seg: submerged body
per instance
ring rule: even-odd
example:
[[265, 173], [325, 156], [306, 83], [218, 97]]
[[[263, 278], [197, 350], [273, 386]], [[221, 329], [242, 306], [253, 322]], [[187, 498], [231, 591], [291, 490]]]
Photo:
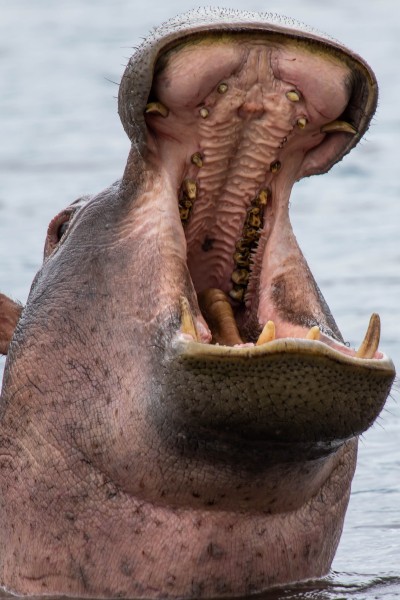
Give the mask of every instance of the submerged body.
[[[61, 594], [94, 597], [214, 597], [250, 594], [275, 585], [323, 575], [329, 570], [340, 536], [356, 460], [357, 436], [368, 428], [382, 409], [395, 374], [391, 361], [378, 350], [379, 318], [373, 315], [365, 341], [357, 352], [344, 345], [341, 335], [298, 246], [290, 224], [288, 209], [291, 187], [302, 176], [323, 172], [348, 152], [366, 130], [376, 105], [376, 83], [368, 65], [336, 43], [290, 22], [228, 12], [194, 12], [155, 31], [130, 60], [120, 88], [119, 111], [133, 146], [121, 181], [95, 197], [79, 200], [55, 218], [49, 226], [43, 267], [38, 274], [10, 346], [1, 399], [0, 508], [0, 583], [5, 589], [24, 594]], [[1, 351], [5, 352], [20, 309], [2, 298]]]

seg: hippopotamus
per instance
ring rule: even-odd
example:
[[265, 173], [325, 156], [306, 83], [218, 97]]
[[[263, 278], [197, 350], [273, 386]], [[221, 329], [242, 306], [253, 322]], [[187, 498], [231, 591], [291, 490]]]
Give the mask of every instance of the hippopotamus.
[[0, 408], [0, 586], [15, 594], [86, 597], [175, 598], [210, 598], [244, 596], [277, 586], [327, 574], [340, 538], [356, 462], [358, 437], [370, 427], [383, 408], [395, 375], [393, 363], [379, 348], [380, 319], [374, 312], [359, 348], [346, 344], [298, 245], [289, 220], [289, 199], [293, 184], [304, 177], [326, 172], [354, 147], [367, 130], [377, 104], [377, 83], [366, 61], [332, 39], [288, 18], [205, 8], [185, 14], [155, 29], [130, 58], [119, 89], [119, 114], [132, 145], [122, 179], [96, 195], [79, 198], [53, 218], [47, 230], [43, 264], [34, 280], [24, 308], [2, 295], [0, 305], [1, 351], [7, 355]]

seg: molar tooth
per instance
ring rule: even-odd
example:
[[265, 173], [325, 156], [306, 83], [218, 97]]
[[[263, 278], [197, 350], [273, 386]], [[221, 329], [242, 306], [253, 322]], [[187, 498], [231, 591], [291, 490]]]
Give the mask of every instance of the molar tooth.
[[300, 117], [297, 121], [297, 125], [300, 129], [304, 129], [306, 126], [308, 122], [308, 120], [304, 117]]
[[186, 223], [188, 221], [190, 214], [190, 208], [186, 207], [179, 206], [179, 212], [182, 223]]
[[169, 113], [169, 109], [166, 106], [159, 102], [151, 102], [146, 105], [145, 112], [147, 114], [153, 114], [162, 116], [164, 118], [168, 117]]
[[269, 198], [269, 190], [267, 189], [261, 189], [256, 199], [257, 203], [262, 206], [264, 206], [266, 205]]
[[232, 290], [229, 291], [229, 296], [234, 300], [238, 302], [242, 302], [244, 299], [245, 290], [244, 287], [238, 286], [235, 285]]
[[252, 228], [249, 227], [243, 231], [243, 238], [242, 238], [244, 243], [251, 244], [259, 239], [260, 235], [260, 233], [258, 229]]
[[240, 267], [249, 268], [250, 254], [248, 249], [247, 252], [235, 252], [233, 256], [234, 261], [237, 266]]
[[196, 199], [197, 191], [197, 186], [196, 181], [188, 179], [187, 178], [184, 182], [184, 190], [187, 196], [190, 200], [192, 200]]
[[348, 122], [339, 120], [335, 120], [321, 127], [321, 133], [342, 132], [349, 133], [353, 135], [358, 133], [356, 128]]
[[191, 311], [189, 301], [185, 296], [180, 296], [181, 321], [181, 329], [182, 333], [185, 333], [191, 335], [195, 341], [198, 341], [198, 335]]
[[313, 340], [317, 340], [317, 342], [320, 338], [320, 329], [318, 326], [315, 326], [311, 327], [307, 334], [305, 339]]
[[[246, 219], [246, 224], [252, 227], [259, 229], [261, 227], [262, 223], [261, 218], [258, 214], [254, 213], [255, 212], [249, 212]], [[251, 209], [251, 211], [255, 210]]]
[[241, 285], [246, 285], [248, 281], [249, 277], [249, 271], [246, 269], [235, 269], [232, 274], [231, 276], [231, 280], [236, 284]]
[[199, 112], [201, 117], [204, 119], [206, 119], [209, 115], [209, 111], [206, 107], [202, 107]]
[[292, 102], [297, 102], [300, 100], [300, 96], [295, 90], [291, 90], [286, 93], [286, 97]]
[[240, 239], [236, 241], [235, 245], [236, 251], [237, 249], [240, 253], [244, 253], [249, 252], [249, 241], [248, 241], [243, 238], [238, 238]]
[[281, 168], [281, 162], [278, 160], [274, 162], [270, 165], [270, 171], [273, 173], [277, 173]]
[[193, 154], [191, 158], [191, 162], [199, 168], [201, 168], [203, 165], [203, 160], [201, 155], [200, 152], [197, 152]]
[[273, 321], [268, 321], [264, 326], [264, 327], [256, 343], [256, 347], [266, 343], [273, 341], [275, 338], [275, 325]]
[[377, 313], [373, 313], [371, 316], [366, 334], [364, 339], [355, 356], [359, 358], [369, 359], [374, 357], [375, 353], [378, 349], [380, 338], [380, 318]]
[[225, 94], [226, 93], [228, 89], [228, 85], [225, 83], [221, 83], [218, 87], [217, 89], [218, 93], [223, 94]]

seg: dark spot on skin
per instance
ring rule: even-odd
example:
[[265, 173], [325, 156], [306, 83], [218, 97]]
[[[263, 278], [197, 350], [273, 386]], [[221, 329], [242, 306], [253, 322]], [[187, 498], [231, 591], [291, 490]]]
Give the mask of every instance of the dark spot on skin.
[[120, 566], [120, 570], [123, 575], [127, 577], [131, 577], [133, 574], [133, 569], [131, 563], [126, 559], [122, 561]]
[[65, 518], [72, 522], [75, 521], [75, 517], [76, 518], [74, 514], [70, 512], [66, 512], [65, 514]]
[[194, 498], [199, 498], [200, 496], [200, 494], [196, 492], [195, 493], [193, 490], [192, 495]]
[[225, 553], [224, 549], [220, 546], [214, 543], [210, 542], [207, 547], [207, 552], [208, 556], [209, 556], [216, 559], [221, 559], [225, 554]]
[[205, 252], [207, 252], [213, 249], [213, 247], [215, 240], [214, 238], [210, 238], [207, 236], [206, 236], [203, 242], [202, 246], [202, 250]]

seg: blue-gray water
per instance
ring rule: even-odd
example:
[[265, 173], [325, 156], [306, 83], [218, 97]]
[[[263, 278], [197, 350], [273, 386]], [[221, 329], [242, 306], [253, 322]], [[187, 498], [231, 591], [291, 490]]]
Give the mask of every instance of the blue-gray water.
[[[152, 26], [198, 4], [181, 0], [142, 2], [134, 0], [0, 0], [0, 290], [24, 302], [32, 279], [39, 266], [47, 225], [52, 216], [82, 193], [99, 191], [121, 175], [129, 146], [116, 112], [117, 83], [132, 49]], [[352, 346], [358, 346], [365, 332], [371, 312], [380, 312], [383, 326], [381, 347], [400, 365], [400, 81], [398, 64], [400, 55], [400, 0], [331, 0], [325, 3], [318, 0], [274, 0], [266, 4], [258, 0], [207, 3], [277, 13], [295, 17], [341, 40], [368, 60], [377, 74], [381, 92], [376, 118], [366, 140], [329, 174], [299, 183], [292, 194], [292, 221], [301, 246], [344, 335]], [[330, 579], [279, 593], [281, 598], [330, 600], [350, 597], [360, 600], [400, 597], [400, 409], [396, 390], [377, 423], [362, 439], [357, 471], [343, 535]]]

